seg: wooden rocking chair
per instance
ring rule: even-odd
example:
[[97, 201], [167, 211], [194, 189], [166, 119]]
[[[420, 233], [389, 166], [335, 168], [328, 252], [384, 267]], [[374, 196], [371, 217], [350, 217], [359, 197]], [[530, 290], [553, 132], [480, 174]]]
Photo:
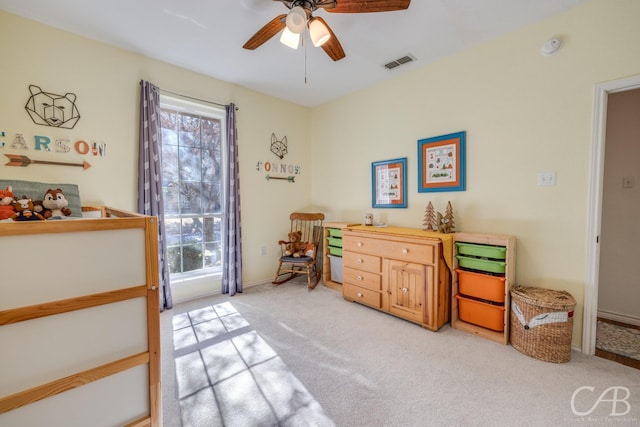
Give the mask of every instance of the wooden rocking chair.
[[281, 254], [277, 271], [272, 284], [281, 284], [290, 280], [300, 274], [307, 274], [308, 290], [314, 289], [320, 279], [321, 273], [317, 266], [317, 258], [322, 242], [323, 230], [322, 226], [324, 218], [324, 213], [303, 213], [295, 212], [290, 215], [290, 220], [291, 224], [290, 229], [291, 232], [300, 231], [302, 234], [301, 242], [307, 243], [307, 247], [301, 257], [296, 257], [285, 254], [286, 245], [291, 242], [281, 240], [277, 243], [281, 246]]

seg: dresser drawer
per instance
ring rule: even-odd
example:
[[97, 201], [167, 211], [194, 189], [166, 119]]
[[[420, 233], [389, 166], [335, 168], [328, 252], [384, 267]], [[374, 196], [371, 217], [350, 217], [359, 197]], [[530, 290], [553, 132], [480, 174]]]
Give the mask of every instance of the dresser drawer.
[[377, 273], [381, 272], [381, 257], [379, 256], [365, 254], [347, 251], [343, 251], [343, 266], [349, 267], [361, 270], [366, 271]]
[[343, 267], [343, 283], [347, 282], [362, 287], [372, 290], [377, 291], [381, 291], [381, 275], [379, 274], [363, 271], [347, 267]]
[[435, 246], [430, 244], [419, 244], [403, 242], [387, 241], [389, 242], [385, 242], [385, 257], [403, 261], [412, 262], [422, 264], [433, 264], [435, 261]]
[[406, 241], [407, 239], [400, 239], [396, 237], [376, 238], [355, 234], [343, 233], [343, 250], [365, 254], [380, 256], [410, 262], [414, 262], [424, 264], [434, 264], [436, 252], [438, 242], [415, 243]]
[[348, 251], [376, 255], [383, 255], [385, 251], [385, 246], [387, 242], [376, 238], [365, 237], [358, 235], [352, 235], [345, 233], [343, 235], [343, 250]]
[[381, 308], [381, 294], [377, 292], [362, 288], [353, 285], [348, 283], [343, 283], [343, 294], [344, 298], [371, 306], [377, 308]]

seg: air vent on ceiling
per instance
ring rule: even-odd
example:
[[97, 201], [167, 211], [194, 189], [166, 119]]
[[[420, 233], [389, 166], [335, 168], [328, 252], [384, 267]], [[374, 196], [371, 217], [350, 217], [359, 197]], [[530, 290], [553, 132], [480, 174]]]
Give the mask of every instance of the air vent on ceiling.
[[405, 56], [384, 64], [384, 67], [390, 70], [413, 61], [415, 59], [413, 56], [409, 55], [405, 55]]

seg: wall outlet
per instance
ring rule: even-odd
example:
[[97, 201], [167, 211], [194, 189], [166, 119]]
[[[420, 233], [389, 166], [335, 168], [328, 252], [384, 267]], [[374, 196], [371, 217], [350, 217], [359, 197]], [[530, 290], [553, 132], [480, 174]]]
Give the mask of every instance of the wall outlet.
[[261, 257], [262, 256], [266, 256], [267, 252], [267, 250], [266, 246], [262, 246], [260, 250]]
[[542, 172], [538, 173], [538, 186], [555, 186], [556, 184], [556, 172]]

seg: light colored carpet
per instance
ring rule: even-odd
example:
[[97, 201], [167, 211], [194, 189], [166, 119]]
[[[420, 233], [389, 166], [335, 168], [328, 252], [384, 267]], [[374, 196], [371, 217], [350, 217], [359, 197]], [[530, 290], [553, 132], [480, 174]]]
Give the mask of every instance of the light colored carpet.
[[173, 336], [178, 398], [181, 410], [182, 425], [196, 427], [225, 426], [334, 426], [321, 407], [300, 381], [293, 375], [279, 356], [259, 335], [234, 307], [232, 302], [223, 302], [173, 315]]
[[[345, 301], [339, 293], [320, 285], [309, 293], [304, 283], [290, 283], [277, 286], [269, 284], [252, 287], [233, 297], [219, 296], [183, 304], [162, 314], [163, 348], [163, 405], [164, 427], [189, 426], [191, 417], [212, 417], [222, 407], [209, 396], [196, 399], [188, 408], [179, 404], [182, 391], [176, 380], [176, 360], [189, 350], [173, 349], [173, 318], [184, 313], [229, 302], [246, 323], [233, 338], [250, 337], [276, 361], [273, 372], [291, 379], [292, 389], [302, 390], [304, 402], [312, 402], [321, 415], [319, 423], [330, 419], [338, 426], [540, 426], [576, 424], [630, 426], [640, 424], [640, 371], [600, 358], [586, 356], [574, 351], [570, 362], [559, 364], [543, 362], [520, 353], [511, 346], [506, 346], [445, 326], [438, 332], [432, 332], [411, 323], [363, 306]], [[248, 392], [222, 397], [233, 399], [229, 407], [238, 411], [239, 424], [208, 424], [230, 426], [241, 425], [247, 412], [259, 413], [262, 407], [256, 403], [250, 382], [238, 384], [238, 389]], [[612, 387], [623, 387], [630, 392], [625, 402], [618, 402], [617, 413], [612, 409], [611, 390], [606, 396], [610, 400], [597, 403], [598, 397]], [[204, 365], [211, 377], [228, 375], [229, 365], [219, 361]], [[280, 425], [271, 418], [252, 425]], [[626, 402], [630, 411], [620, 416]], [[305, 423], [288, 425], [315, 425], [306, 418]]]

